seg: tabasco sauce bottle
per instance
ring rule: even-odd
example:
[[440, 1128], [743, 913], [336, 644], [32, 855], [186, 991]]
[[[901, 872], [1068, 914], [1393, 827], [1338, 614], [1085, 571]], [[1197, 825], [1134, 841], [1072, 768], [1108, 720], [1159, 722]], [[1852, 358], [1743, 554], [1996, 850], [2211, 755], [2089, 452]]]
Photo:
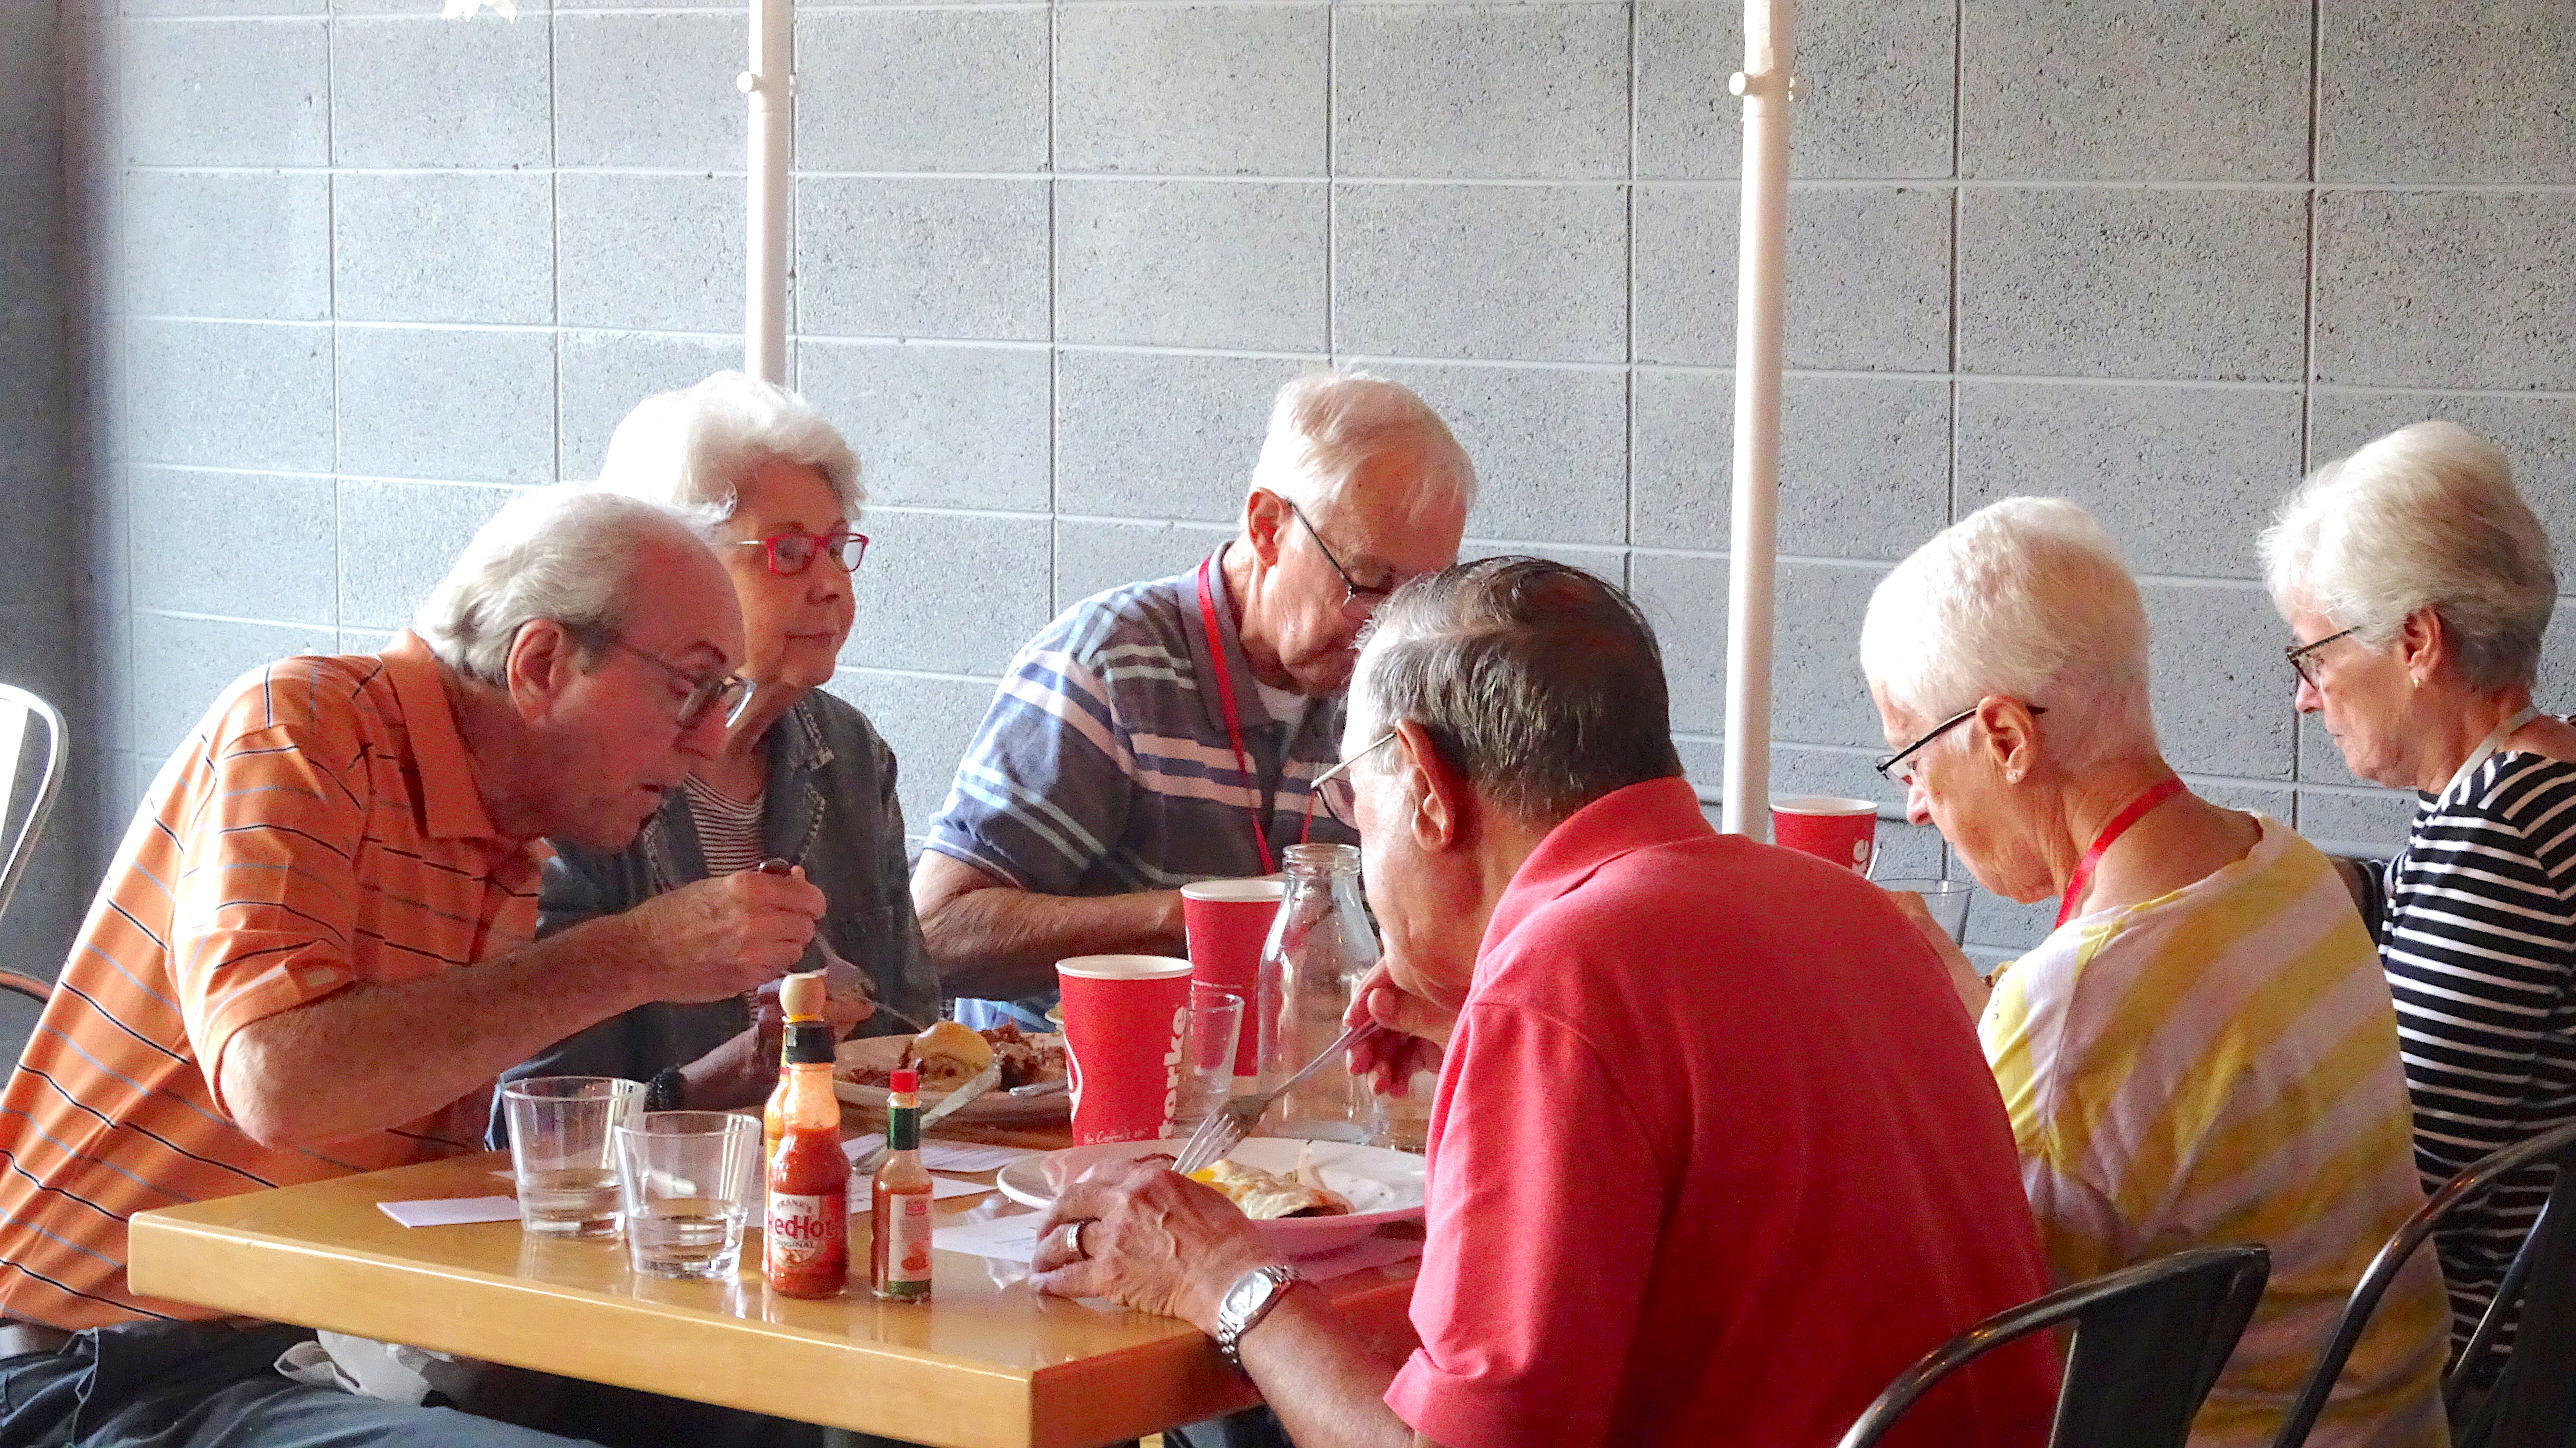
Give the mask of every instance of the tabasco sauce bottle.
[[781, 1086], [773, 1102], [779, 1132], [767, 1165], [767, 1206], [764, 1225], [764, 1273], [772, 1290], [793, 1297], [818, 1298], [838, 1295], [847, 1284], [848, 1268], [850, 1166], [839, 1142], [840, 1107], [832, 1086], [834, 1048], [828, 1025], [818, 1020], [792, 1020], [786, 1025]]
[[888, 1154], [872, 1181], [872, 1291], [879, 1299], [920, 1302], [932, 1296], [932, 1179], [919, 1161], [920, 1108], [917, 1097], [917, 1071], [898, 1070], [891, 1073], [888, 1113]]

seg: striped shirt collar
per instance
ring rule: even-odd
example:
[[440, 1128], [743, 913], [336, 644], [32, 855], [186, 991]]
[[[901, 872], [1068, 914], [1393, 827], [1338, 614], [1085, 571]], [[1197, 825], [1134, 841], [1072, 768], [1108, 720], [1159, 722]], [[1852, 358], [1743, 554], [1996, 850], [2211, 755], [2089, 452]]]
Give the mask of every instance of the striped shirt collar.
[[[1231, 542], [1220, 546], [1204, 564], [1210, 579], [1218, 630], [1239, 717], [1247, 727], [1290, 722], [1277, 718], [1260, 695], [1250, 660], [1240, 637], [1223, 562]], [[1196, 584], [1198, 573], [1196, 569], [1180, 575], [1182, 612], [1187, 622], [1186, 633], [1194, 677], [1205, 685], [1196, 691], [1212, 737], [1224, 737], [1225, 723], [1217, 683], [1218, 675], [1208, 651], [1203, 618], [1199, 611]]]
[[494, 824], [479, 791], [471, 760], [445, 689], [442, 665], [417, 635], [405, 629], [380, 655], [400, 705], [414, 767], [410, 774], [418, 793], [417, 804], [425, 838], [510, 840]]

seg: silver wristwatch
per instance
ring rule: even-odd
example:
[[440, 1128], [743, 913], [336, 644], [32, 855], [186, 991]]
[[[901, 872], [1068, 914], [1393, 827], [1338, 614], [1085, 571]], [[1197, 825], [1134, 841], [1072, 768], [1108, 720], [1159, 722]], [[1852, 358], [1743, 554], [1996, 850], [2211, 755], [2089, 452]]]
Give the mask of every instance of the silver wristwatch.
[[1291, 1285], [1309, 1280], [1292, 1266], [1272, 1265], [1252, 1269], [1239, 1276], [1221, 1297], [1217, 1312], [1216, 1344], [1231, 1366], [1243, 1371], [1238, 1345], [1241, 1337], [1257, 1325], [1278, 1302]]

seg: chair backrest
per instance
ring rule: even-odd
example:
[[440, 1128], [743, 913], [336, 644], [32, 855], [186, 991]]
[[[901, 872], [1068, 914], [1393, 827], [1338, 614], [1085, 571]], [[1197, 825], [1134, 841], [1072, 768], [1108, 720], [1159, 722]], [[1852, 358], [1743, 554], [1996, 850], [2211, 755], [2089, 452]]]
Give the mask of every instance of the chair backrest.
[[[16, 686], [0, 683], [0, 914], [4, 914], [45, 825], [59, 787], [67, 741], [62, 716], [40, 696]], [[33, 787], [21, 794], [15, 787], [30, 761], [35, 761]]]
[[[2525, 1306], [2515, 1344], [2576, 1342], [2576, 1206], [2561, 1205], [2576, 1174], [2576, 1123], [2543, 1132], [2490, 1155], [2453, 1178], [2405, 1223], [2378, 1252], [2349, 1296], [2343, 1313], [2274, 1441], [2273, 1448], [2296, 1448], [2304, 1442], [2375, 1309], [2407, 1262], [2453, 1212], [2522, 1168], [2550, 1160], [2559, 1164], [2549, 1197], [2445, 1385], [2445, 1403], [2454, 1412], [2518, 1302]], [[2576, 1420], [2576, 1377], [2557, 1363], [2541, 1369], [2544, 1351], [2515, 1354], [2475, 1419], [2454, 1424], [2453, 1448], [2505, 1448], [2509, 1445], [2563, 1444]]]
[[2141, 1263], [2056, 1291], [1988, 1319], [1933, 1351], [1892, 1383], [1843, 1437], [1838, 1448], [1870, 1448], [1935, 1384], [1987, 1353], [2033, 1333], [2071, 1323], [2069, 1352], [2050, 1448], [2181, 1448], [2194, 1417], [2259, 1302], [2270, 1269], [2267, 1249], [2249, 1245], [2195, 1249]]

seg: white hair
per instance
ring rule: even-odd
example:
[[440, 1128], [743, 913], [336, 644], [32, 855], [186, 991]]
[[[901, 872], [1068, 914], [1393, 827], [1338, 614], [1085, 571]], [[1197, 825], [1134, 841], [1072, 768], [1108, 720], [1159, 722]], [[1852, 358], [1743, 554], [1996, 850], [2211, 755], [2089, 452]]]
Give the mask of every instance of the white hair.
[[415, 613], [411, 627], [442, 663], [468, 676], [496, 685], [505, 682], [509, 651], [521, 627], [544, 618], [561, 624], [587, 654], [604, 650], [623, 628], [636, 571], [655, 540], [700, 542], [700, 530], [683, 514], [653, 503], [573, 482], [534, 489], [510, 501], [477, 531], [449, 572]]
[[2506, 458], [2489, 442], [2449, 422], [2427, 421], [2401, 428], [2314, 472], [2289, 499], [2259, 541], [2267, 584], [2282, 613], [2310, 606], [2372, 647], [2385, 646], [2416, 610], [2436, 612], [2465, 677], [2475, 687], [2490, 691], [2533, 682], [2557, 592], [2552, 550], [2545, 531], [2514, 486]]
[[2107, 533], [2088, 511], [2064, 499], [2016, 497], [1992, 503], [1943, 530], [1888, 574], [1872, 594], [1859, 645], [1864, 673], [1898, 709], [1926, 721], [1949, 717], [1995, 694], [2048, 710], [2043, 746], [2060, 766], [2076, 767], [2156, 747], [2148, 696], [2148, 626], [2140, 593]]
[[739, 484], [760, 464], [775, 459], [814, 468], [825, 477], [848, 519], [855, 523], [865, 501], [858, 460], [839, 432], [799, 395], [738, 371], [721, 371], [688, 388], [647, 397], [629, 412], [612, 435], [597, 481], [601, 487], [690, 512], [711, 524], [726, 521], [738, 505]]
[[1445, 423], [1416, 393], [1397, 383], [1359, 370], [1310, 372], [1290, 380], [1279, 391], [1250, 485], [1314, 510], [1336, 504], [1355, 473], [1372, 458], [1391, 451], [1410, 450], [1422, 461], [1415, 506], [1454, 500], [1462, 512], [1473, 507], [1478, 485], [1473, 465]]

